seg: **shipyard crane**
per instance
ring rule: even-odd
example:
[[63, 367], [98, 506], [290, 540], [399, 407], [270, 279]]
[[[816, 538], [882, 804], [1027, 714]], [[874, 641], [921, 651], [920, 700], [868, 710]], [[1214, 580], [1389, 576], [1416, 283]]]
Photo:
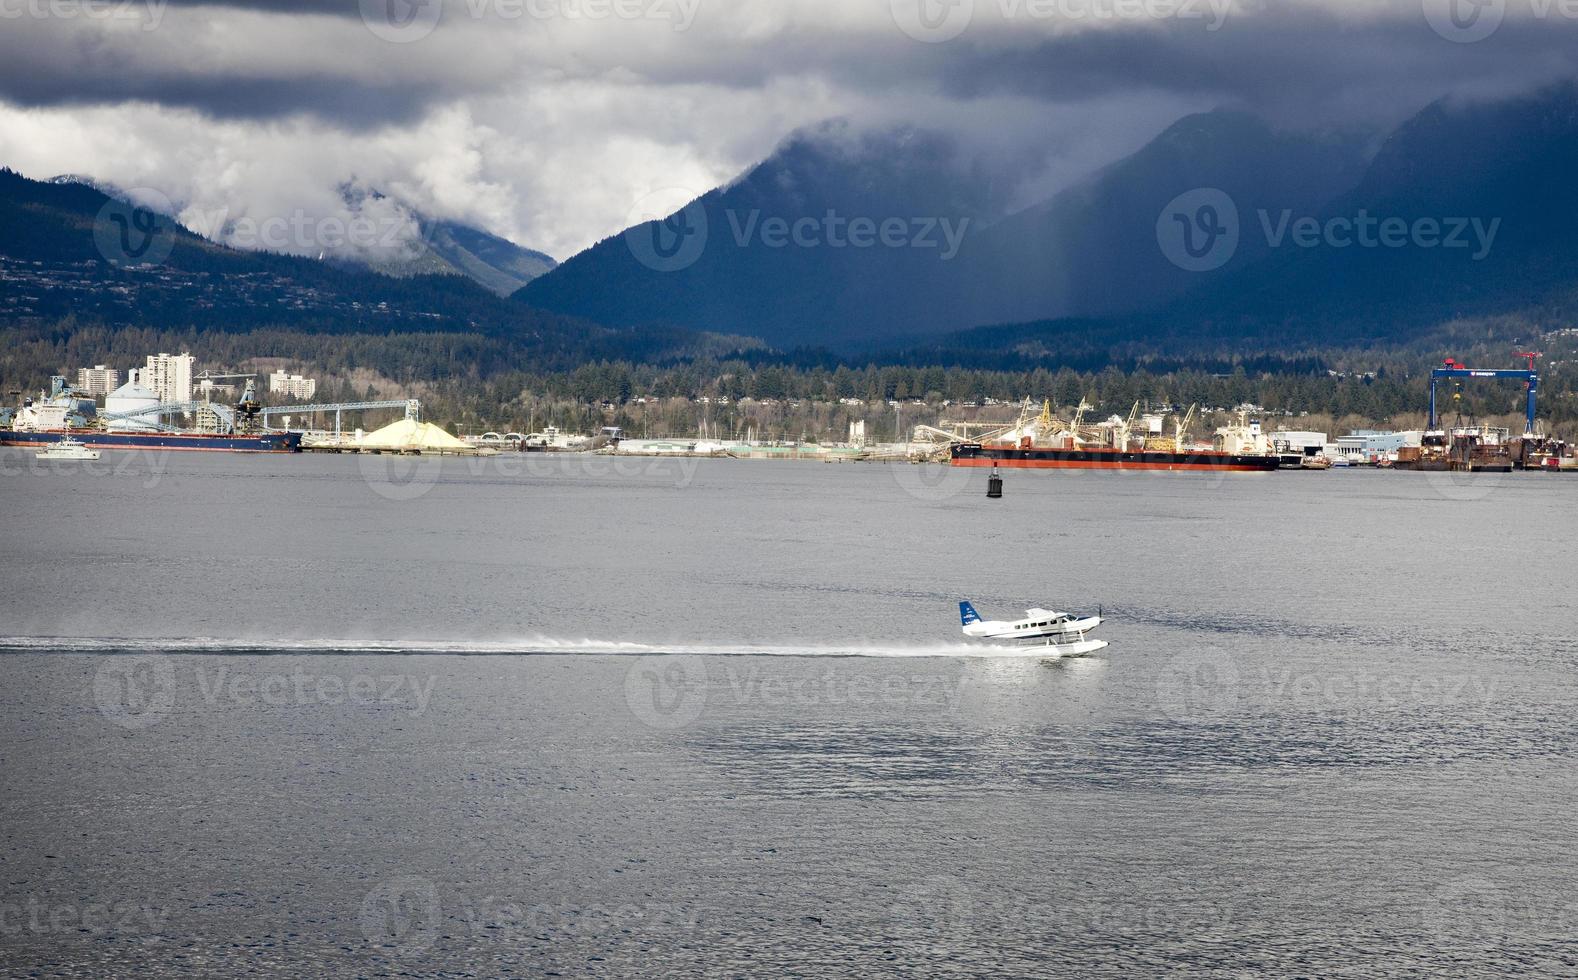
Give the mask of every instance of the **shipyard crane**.
[[1199, 404], [1191, 404], [1186, 414], [1181, 422], [1175, 422], [1175, 435], [1174, 444], [1176, 453], [1184, 453], [1183, 436], [1188, 430]]
[[1078, 432], [1086, 412], [1094, 407], [1081, 398], [1076, 410], [1071, 429], [1077, 440]]
[[1138, 416], [1140, 402], [1136, 400], [1127, 418], [1122, 424], [1119, 444], [1115, 448], [1127, 451], [1132, 428]]
[[1517, 356], [1527, 358], [1529, 369], [1501, 369], [1491, 370], [1473, 369], [1459, 363], [1453, 358], [1445, 359], [1443, 367], [1434, 368], [1431, 372], [1429, 388], [1429, 429], [1438, 429], [1437, 396], [1438, 382], [1444, 379], [1480, 378], [1517, 379], [1525, 382], [1527, 392], [1525, 409], [1526, 417], [1525, 435], [1533, 435], [1535, 431], [1536, 399], [1538, 375], [1533, 366], [1540, 353], [1518, 352]]

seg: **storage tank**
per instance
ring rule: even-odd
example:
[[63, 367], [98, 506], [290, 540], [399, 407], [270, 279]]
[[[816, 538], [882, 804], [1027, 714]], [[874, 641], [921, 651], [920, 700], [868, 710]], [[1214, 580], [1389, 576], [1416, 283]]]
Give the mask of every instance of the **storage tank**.
[[[106, 396], [104, 412], [108, 416], [154, 408], [160, 404], [158, 397], [132, 380]], [[156, 429], [159, 417], [156, 413], [129, 419], [108, 419], [105, 427], [111, 431], [151, 431]]]

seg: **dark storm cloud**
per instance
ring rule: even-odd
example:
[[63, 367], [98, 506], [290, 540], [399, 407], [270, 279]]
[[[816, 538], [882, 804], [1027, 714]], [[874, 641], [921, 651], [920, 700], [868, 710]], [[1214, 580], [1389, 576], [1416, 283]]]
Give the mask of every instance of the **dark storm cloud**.
[[1578, 74], [1578, 25], [1568, 22], [1506, 23], [1495, 36], [1477, 44], [1454, 44], [1431, 32], [1421, 20], [1378, 20], [1360, 29], [1322, 11], [1306, 10], [1228, 20], [1214, 33], [1197, 22], [1165, 22], [1153, 30], [1096, 32], [1054, 39], [1015, 49], [965, 48], [942, 64], [936, 75], [940, 88], [961, 100], [1010, 91], [1043, 101], [1079, 101], [1115, 91], [1147, 91], [1206, 96], [1253, 107], [1288, 124], [1369, 115], [1395, 116], [1448, 93], [1506, 93]]
[[[1156, 92], [1245, 104], [1294, 121], [1319, 116], [1402, 114], [1442, 94], [1478, 87], [1504, 91], [1578, 73], [1578, 32], [1566, 18], [1508, 19], [1493, 36], [1476, 43], [1453, 43], [1431, 29], [1418, 5], [1361, 18], [1340, 8], [1280, 7], [1243, 12], [1199, 6], [1200, 15], [1127, 25], [1074, 23], [1075, 31], [1002, 13], [1008, 0], [978, 0], [975, 24], [955, 40], [929, 45], [906, 36], [886, 17], [886, 0], [872, 0], [872, 19], [852, 26], [808, 16], [770, 31], [755, 29], [716, 0], [699, 0], [695, 22], [685, 32], [611, 19], [591, 24], [594, 36], [555, 33], [565, 24], [539, 19], [494, 20], [505, 0], [451, 0], [436, 31], [414, 43], [388, 43], [366, 27], [360, 3], [315, 0], [253, 0], [216, 5], [144, 0], [159, 18], [157, 30], [107, 32], [71, 19], [33, 20], [0, 35], [0, 98], [32, 107], [145, 100], [223, 118], [255, 119], [306, 113], [354, 127], [406, 121], [438, 102], [508, 90], [543, 78], [621, 78], [635, 84], [762, 88], [785, 76], [824, 77], [853, 95], [899, 104], [923, 93], [963, 100], [1009, 95], [1051, 104]], [[229, 34], [244, 33], [246, 47], [227, 46], [204, 28], [230, 17]], [[587, 0], [533, 0], [553, 5]]]
[[22, 107], [82, 106], [126, 102], [144, 102], [180, 109], [190, 109], [219, 118], [262, 121], [307, 112], [353, 130], [415, 120], [442, 94], [443, 90], [389, 87], [339, 79], [305, 77], [292, 79], [258, 78], [235, 75], [225, 77], [147, 76], [132, 78], [101, 75], [97, 77], [80, 77], [70, 93], [59, 92], [37, 77], [21, 79], [5, 93], [8, 100]]

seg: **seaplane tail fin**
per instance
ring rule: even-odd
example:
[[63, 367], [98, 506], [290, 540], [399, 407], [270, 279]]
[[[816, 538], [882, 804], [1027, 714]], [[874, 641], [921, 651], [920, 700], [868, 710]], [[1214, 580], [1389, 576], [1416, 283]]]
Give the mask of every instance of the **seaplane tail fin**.
[[962, 625], [967, 626], [982, 620], [971, 603], [967, 601], [960, 601], [959, 608]]

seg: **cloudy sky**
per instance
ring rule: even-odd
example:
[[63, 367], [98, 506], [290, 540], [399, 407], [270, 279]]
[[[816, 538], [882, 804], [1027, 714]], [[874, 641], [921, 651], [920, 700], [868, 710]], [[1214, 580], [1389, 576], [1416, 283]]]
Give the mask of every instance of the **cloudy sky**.
[[1137, 147], [1183, 113], [1225, 105], [1252, 108], [1288, 126], [1384, 126], [1441, 96], [1497, 96], [1578, 74], [1578, 21], [1556, 0], [273, 0], [202, 3], [156, 0], [0, 0], [0, 162], [35, 178], [77, 172], [124, 187], [156, 189], [191, 215], [223, 208], [226, 217], [337, 213], [347, 182], [378, 188], [438, 217], [467, 221], [562, 259], [627, 225], [654, 191], [700, 193], [737, 175], [798, 128], [839, 116], [862, 128], [914, 124], [956, 133], [983, 158], [1015, 162], [1026, 204]]

